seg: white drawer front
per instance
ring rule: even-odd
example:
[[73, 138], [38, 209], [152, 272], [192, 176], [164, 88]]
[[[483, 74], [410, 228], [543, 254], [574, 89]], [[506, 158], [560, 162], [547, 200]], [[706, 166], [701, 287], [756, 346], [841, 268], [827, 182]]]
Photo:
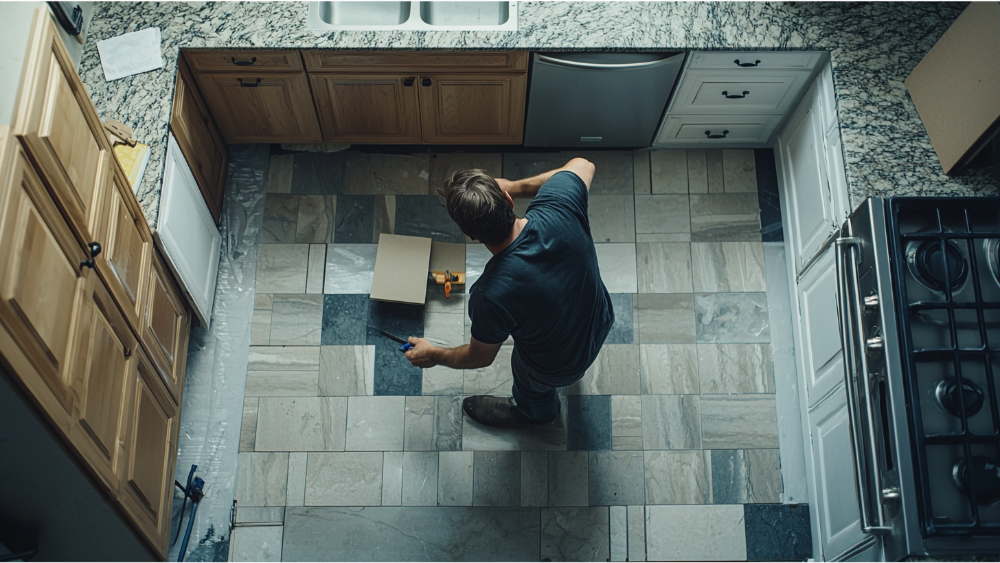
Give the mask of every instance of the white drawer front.
[[822, 58], [823, 52], [789, 51], [776, 52], [772, 51], [751, 51], [747, 52], [721, 51], [719, 52], [696, 52], [692, 54], [688, 68], [723, 69], [721, 68], [748, 71], [775, 69], [787, 69], [812, 70]]
[[776, 126], [783, 116], [779, 115], [667, 115], [654, 146], [705, 145], [715, 145], [724, 146], [735, 145], [748, 146], [765, 144], [769, 139]]
[[699, 71], [693, 70], [686, 73], [671, 106], [670, 113], [726, 114], [739, 113], [785, 113], [799, 97], [811, 71], [797, 71], [744, 73], [728, 71]]

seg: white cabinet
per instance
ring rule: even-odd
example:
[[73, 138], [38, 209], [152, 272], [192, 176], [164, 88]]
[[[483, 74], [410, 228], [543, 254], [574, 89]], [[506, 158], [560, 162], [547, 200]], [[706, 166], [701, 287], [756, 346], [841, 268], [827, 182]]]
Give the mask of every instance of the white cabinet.
[[710, 113], [783, 114], [787, 112], [806, 84], [811, 74], [809, 70], [792, 72], [766, 71], [755, 72], [751, 75], [739, 75], [744, 73], [728, 71], [690, 70], [675, 95], [671, 113]]
[[828, 248], [795, 286], [798, 305], [798, 314], [794, 323], [800, 336], [796, 354], [799, 364], [800, 380], [804, 385], [806, 400], [804, 404], [811, 408], [823, 398], [831, 393], [836, 386], [844, 382], [844, 363], [838, 322], [836, 273], [833, 247]]
[[780, 115], [680, 115], [667, 115], [658, 138], [658, 143], [674, 143], [686, 146], [736, 146], [740, 147], [759, 146], [765, 144], [782, 118]]

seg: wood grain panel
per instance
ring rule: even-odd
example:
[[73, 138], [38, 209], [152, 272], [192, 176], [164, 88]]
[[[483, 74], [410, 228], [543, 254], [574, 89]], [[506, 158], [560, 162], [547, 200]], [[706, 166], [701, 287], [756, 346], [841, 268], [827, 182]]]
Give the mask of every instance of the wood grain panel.
[[[420, 125], [415, 75], [339, 75], [311, 74], [310, 77], [326, 142], [357, 142], [420, 143]], [[410, 80], [410, 86], [404, 85]]]
[[147, 299], [141, 339], [175, 404], [179, 404], [182, 390], [190, 323], [190, 314], [161, 258], [155, 254], [147, 281]]
[[520, 143], [523, 136], [524, 107], [526, 80], [525, 75], [494, 75], [455, 74], [421, 76], [421, 80], [429, 79], [431, 84], [420, 88], [421, 125], [424, 143], [474, 144], [478, 143], [513, 144]]
[[408, 73], [433, 72], [527, 72], [528, 51], [488, 51], [484, 52], [454, 51], [351, 51], [329, 50], [304, 50], [302, 53], [308, 72], [339, 71], [356, 73], [360, 71], [379, 73], [393, 72]]
[[196, 73], [195, 77], [202, 93], [226, 140], [230, 143], [316, 142], [321, 140], [320, 128], [314, 107], [308, 79], [304, 73], [264, 73], [258, 74]]
[[259, 51], [253, 50], [220, 50], [216, 49], [198, 50], [183, 50], [184, 56], [194, 71], [228, 71], [240, 73], [263, 71], [303, 71], [302, 59], [298, 50]]
[[152, 235], [143, 216], [134, 205], [130, 205], [134, 200], [126, 179], [120, 170], [113, 170], [105, 209], [107, 227], [101, 237], [103, 252], [97, 258], [98, 270], [112, 294], [124, 312], [131, 327], [139, 333], [146, 287], [146, 280], [153, 250]]

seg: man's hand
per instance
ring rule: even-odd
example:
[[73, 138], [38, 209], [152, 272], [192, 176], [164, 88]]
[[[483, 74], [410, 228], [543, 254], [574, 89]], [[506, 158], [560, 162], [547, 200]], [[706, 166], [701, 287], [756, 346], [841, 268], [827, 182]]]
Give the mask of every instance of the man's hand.
[[413, 345], [412, 349], [405, 353], [406, 358], [411, 361], [412, 366], [423, 368], [429, 368], [438, 365], [435, 352], [438, 349], [426, 339], [412, 336], [408, 338], [408, 342]]

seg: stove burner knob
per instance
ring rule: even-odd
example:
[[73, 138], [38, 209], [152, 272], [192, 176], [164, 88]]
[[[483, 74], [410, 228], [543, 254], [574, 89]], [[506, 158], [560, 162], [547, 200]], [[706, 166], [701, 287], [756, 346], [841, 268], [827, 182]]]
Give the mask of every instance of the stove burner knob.
[[879, 305], [879, 297], [876, 293], [863, 298], [863, 303], [866, 309], [876, 309]]
[[866, 340], [866, 346], [868, 350], [881, 350], [883, 347], [883, 338], [880, 336], [876, 336]]

